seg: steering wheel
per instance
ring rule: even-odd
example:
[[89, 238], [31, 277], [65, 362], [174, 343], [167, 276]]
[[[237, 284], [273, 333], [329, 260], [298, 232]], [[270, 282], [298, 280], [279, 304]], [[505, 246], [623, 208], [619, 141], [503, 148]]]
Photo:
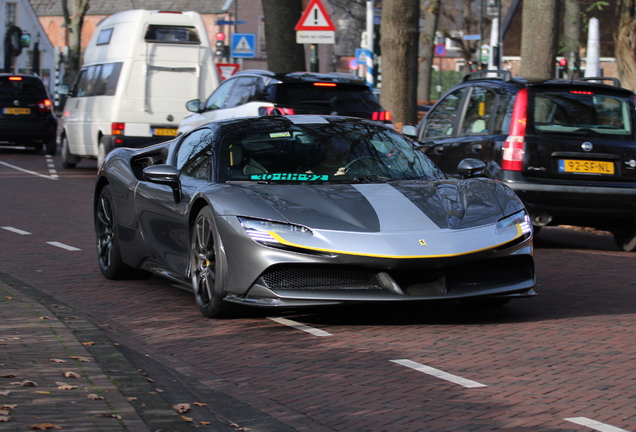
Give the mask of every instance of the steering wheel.
[[353, 165], [363, 160], [374, 160], [375, 162], [375, 158], [368, 156], [364, 156], [355, 159], [351, 161], [344, 166], [344, 172], [346, 173], [350, 170]]

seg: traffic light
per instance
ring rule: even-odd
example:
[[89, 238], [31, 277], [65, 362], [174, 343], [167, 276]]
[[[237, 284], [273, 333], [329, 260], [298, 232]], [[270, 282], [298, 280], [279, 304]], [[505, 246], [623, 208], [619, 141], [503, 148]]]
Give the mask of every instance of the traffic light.
[[216, 40], [215, 45], [215, 55], [217, 59], [229, 58], [229, 46], [225, 45], [225, 41], [226, 35], [222, 32], [218, 32], [215, 36]]
[[568, 62], [566, 58], [560, 58], [558, 62], [556, 77], [559, 78], [567, 78], [568, 76]]

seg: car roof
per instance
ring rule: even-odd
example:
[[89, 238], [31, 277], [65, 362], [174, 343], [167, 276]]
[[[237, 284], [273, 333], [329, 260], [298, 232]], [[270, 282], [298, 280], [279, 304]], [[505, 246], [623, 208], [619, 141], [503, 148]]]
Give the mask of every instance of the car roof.
[[266, 70], [252, 69], [238, 72], [231, 78], [243, 76], [258, 76], [277, 81], [277, 83], [297, 83], [320, 82], [329, 82], [362, 85], [367, 85], [365, 80], [352, 74], [339, 72], [327, 73], [303, 72], [274, 72]]

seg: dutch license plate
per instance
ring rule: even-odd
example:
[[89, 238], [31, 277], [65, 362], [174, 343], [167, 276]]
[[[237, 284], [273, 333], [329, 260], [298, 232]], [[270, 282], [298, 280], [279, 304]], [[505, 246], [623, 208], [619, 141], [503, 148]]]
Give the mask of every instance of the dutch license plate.
[[3, 108], [3, 113], [6, 114], [27, 115], [31, 113], [31, 112], [30, 108]]
[[153, 131], [153, 135], [156, 136], [176, 136], [177, 132], [177, 128], [154, 128]]
[[602, 174], [611, 175], [615, 173], [613, 162], [603, 161], [575, 160], [569, 160], [559, 160], [559, 172], [564, 173]]

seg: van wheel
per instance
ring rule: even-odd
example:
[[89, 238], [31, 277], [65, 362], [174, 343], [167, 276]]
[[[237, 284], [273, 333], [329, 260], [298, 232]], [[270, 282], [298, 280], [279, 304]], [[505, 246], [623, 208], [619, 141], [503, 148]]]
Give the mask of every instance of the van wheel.
[[79, 162], [80, 158], [76, 156], [71, 154], [69, 149], [67, 137], [64, 134], [62, 137], [62, 148], [61, 152], [62, 160], [62, 167], [69, 169], [75, 168], [77, 163]]
[[636, 223], [630, 223], [622, 229], [613, 232], [614, 239], [618, 247], [622, 250], [628, 252], [632, 252], [636, 251]]

